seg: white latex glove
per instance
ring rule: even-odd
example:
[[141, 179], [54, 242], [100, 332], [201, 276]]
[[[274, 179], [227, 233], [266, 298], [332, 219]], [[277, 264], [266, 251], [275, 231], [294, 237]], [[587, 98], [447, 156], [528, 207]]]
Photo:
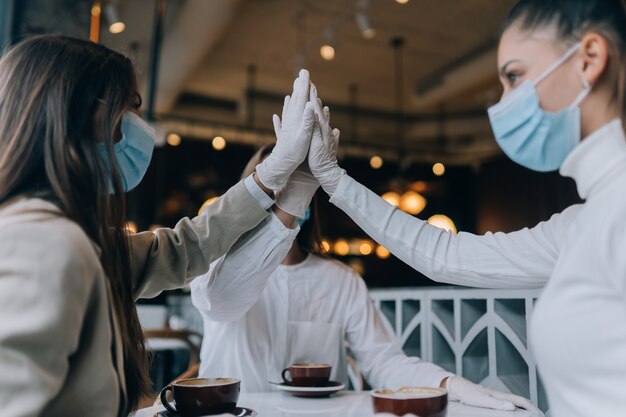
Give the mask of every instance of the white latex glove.
[[337, 160], [337, 151], [340, 132], [338, 129], [331, 129], [330, 124], [330, 113], [328, 107], [322, 107], [321, 100], [318, 99], [316, 87], [311, 83], [310, 93], [310, 97], [315, 109], [316, 121], [308, 157], [308, 161], [311, 171], [322, 187], [331, 197], [335, 192], [342, 177], [347, 172], [339, 167]]
[[309, 90], [310, 78], [307, 70], [301, 70], [299, 76], [294, 82], [294, 89], [291, 96], [286, 96], [282, 114], [282, 121], [277, 115], [273, 115], [274, 125], [279, 125], [280, 129], [277, 133], [277, 142], [271, 154], [261, 163], [256, 168], [257, 175], [262, 184], [275, 191], [282, 189], [290, 176], [306, 158], [310, 145], [314, 120], [313, 104], [309, 102]]
[[448, 391], [450, 401], [459, 401], [464, 404], [471, 406], [508, 411], [512, 411], [517, 407], [525, 409], [537, 417], [544, 417], [544, 414], [533, 404], [528, 400], [522, 397], [488, 388], [483, 387], [459, 376], [452, 376], [446, 382], [446, 387]]

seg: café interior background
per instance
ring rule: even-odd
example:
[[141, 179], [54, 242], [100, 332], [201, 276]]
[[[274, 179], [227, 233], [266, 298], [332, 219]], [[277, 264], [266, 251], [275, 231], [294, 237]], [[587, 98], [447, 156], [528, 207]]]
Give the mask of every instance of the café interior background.
[[[460, 231], [479, 233], [516, 230], [544, 220], [577, 200], [574, 183], [555, 174], [538, 174], [512, 164], [500, 151], [492, 135], [485, 108], [498, 101], [501, 91], [496, 72], [496, 55], [499, 25], [514, 0], [102, 0], [1, 0], [0, 11], [4, 46], [35, 33], [55, 33], [93, 39], [128, 55], [136, 63], [140, 91], [144, 99], [144, 116], [157, 124], [160, 142], [144, 182], [129, 195], [129, 229], [140, 230], [172, 225], [183, 216], [194, 216], [203, 203], [223, 193], [239, 179], [241, 171], [258, 146], [274, 142], [271, 115], [281, 112], [284, 95], [289, 94], [297, 69], [308, 68], [323, 100], [331, 109], [332, 124], [341, 130], [341, 163], [353, 177], [411, 214]], [[321, 229], [328, 255], [344, 261], [361, 273], [370, 287], [435, 285], [373, 242], [320, 191]]]

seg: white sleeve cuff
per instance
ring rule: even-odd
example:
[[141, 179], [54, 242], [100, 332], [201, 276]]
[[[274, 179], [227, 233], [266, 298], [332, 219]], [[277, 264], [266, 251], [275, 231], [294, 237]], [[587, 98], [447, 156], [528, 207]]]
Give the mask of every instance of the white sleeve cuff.
[[264, 209], [268, 209], [274, 205], [274, 200], [265, 193], [256, 182], [253, 177], [253, 173], [244, 179], [244, 183], [247, 189], [250, 193], [260, 204]]

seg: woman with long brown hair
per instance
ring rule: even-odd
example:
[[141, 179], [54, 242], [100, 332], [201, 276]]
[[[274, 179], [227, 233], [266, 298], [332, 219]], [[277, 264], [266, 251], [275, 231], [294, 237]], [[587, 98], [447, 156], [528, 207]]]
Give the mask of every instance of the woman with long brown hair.
[[[245, 233], [268, 217], [274, 194], [264, 183], [280, 189], [306, 156], [313, 117], [308, 101], [308, 73], [302, 72], [296, 81], [291, 102], [286, 104], [276, 150], [261, 170], [236, 185], [194, 219], [182, 219], [174, 228], [129, 235], [125, 228], [124, 193], [137, 185], [145, 173], [154, 147], [154, 131], [137, 115], [140, 102], [132, 63], [127, 58], [100, 45], [67, 37], [41, 36], [24, 41], [5, 54], [0, 61], [0, 395], [3, 416], [123, 416], [134, 408], [148, 387], [146, 348], [134, 304], [136, 298], [154, 296], [163, 290], [180, 287], [207, 271], [211, 262], [224, 254]], [[284, 225], [292, 226], [294, 218], [274, 206], [273, 210]]]

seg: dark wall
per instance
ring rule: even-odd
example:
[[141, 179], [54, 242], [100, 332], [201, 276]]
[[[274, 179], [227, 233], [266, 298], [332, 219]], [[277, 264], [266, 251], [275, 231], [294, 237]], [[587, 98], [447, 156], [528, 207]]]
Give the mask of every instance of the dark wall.
[[18, 41], [28, 36], [47, 33], [65, 35], [85, 39], [89, 37], [90, 15], [92, 0], [15, 0], [14, 7], [13, 42]]
[[542, 221], [547, 220], [554, 214], [560, 212], [569, 206], [580, 201], [576, 189], [574, 181], [568, 178], [561, 177], [558, 172], [548, 173], [538, 173], [524, 168], [503, 157], [495, 161], [483, 165], [477, 175], [476, 183], [477, 187], [476, 232], [482, 234], [489, 231], [494, 232], [498, 231], [507, 232], [518, 230], [525, 227], [531, 227]]

